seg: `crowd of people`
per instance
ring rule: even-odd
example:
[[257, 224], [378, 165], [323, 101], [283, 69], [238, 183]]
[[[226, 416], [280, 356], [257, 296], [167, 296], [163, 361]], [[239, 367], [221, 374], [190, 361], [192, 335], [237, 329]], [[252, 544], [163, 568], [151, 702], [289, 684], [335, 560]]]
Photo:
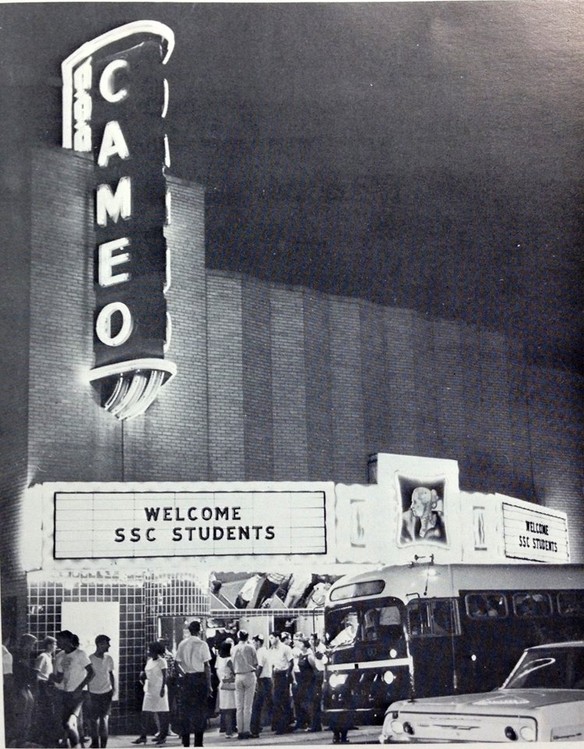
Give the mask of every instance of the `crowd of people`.
[[[180, 735], [183, 746], [188, 747], [192, 733], [194, 746], [201, 746], [209, 716], [219, 714], [219, 730], [226, 738], [249, 739], [258, 738], [266, 728], [279, 735], [294, 731], [322, 731], [321, 703], [325, 648], [316, 634], [309, 636], [272, 633], [267, 644], [262, 635], [249, 636], [246, 631], [240, 630], [233, 635], [207, 641], [202, 636], [200, 622], [194, 621], [189, 624], [190, 636], [181, 641], [174, 655], [168, 651], [151, 652], [148, 663], [160, 661], [160, 669], [150, 666], [150, 670], [158, 675], [144, 693], [142, 731], [133, 744], [145, 743], [154, 718], [158, 729], [155, 740], [158, 744], [166, 742], [171, 726]], [[148, 664], [142, 675], [148, 684]]]
[[4, 724], [7, 747], [24, 747], [32, 745], [47, 747], [75, 747], [85, 743], [86, 729], [90, 734], [91, 747], [107, 747], [108, 726], [112, 700], [116, 686], [113, 660], [109, 654], [110, 638], [102, 633], [95, 638], [95, 651], [89, 655], [81, 649], [78, 636], [68, 629], [40, 641], [30, 633], [23, 634], [12, 651], [3, 642], [2, 649], [3, 660]]
[[[189, 623], [189, 636], [182, 640], [173, 654], [162, 640], [149, 643], [147, 659], [139, 676], [143, 691], [140, 721], [140, 734], [132, 743], [146, 744], [150, 737], [156, 745], [164, 745], [173, 731], [179, 735], [183, 746], [189, 747], [192, 734], [194, 746], [203, 746], [204, 734], [211, 716], [218, 715], [220, 732], [227, 738], [248, 739], [259, 738], [262, 731], [271, 730], [278, 736], [293, 731], [317, 732], [322, 730], [321, 701], [326, 649], [316, 634], [271, 633], [267, 643], [262, 635], [249, 636], [243, 629], [208, 641], [204, 638], [199, 621]], [[46, 747], [107, 746], [111, 706], [116, 688], [114, 661], [109, 653], [111, 639], [102, 633], [95, 638], [95, 651], [89, 655], [81, 649], [78, 636], [68, 630], [64, 630], [39, 642], [32, 634], [24, 634], [12, 651], [3, 644], [3, 661], [6, 741], [8, 748], [35, 745]]]
[[321, 715], [321, 702], [325, 649], [316, 633], [308, 637], [300, 633], [293, 637], [287, 632], [270, 634], [268, 644], [260, 634], [252, 637], [250, 642], [246, 631], [238, 631], [235, 643], [233, 638], [226, 638], [218, 648], [216, 667], [219, 684], [220, 731], [224, 731], [227, 738], [237, 735], [238, 739], [258, 738], [263, 729], [269, 728], [279, 735], [295, 730], [317, 732], [322, 730]]

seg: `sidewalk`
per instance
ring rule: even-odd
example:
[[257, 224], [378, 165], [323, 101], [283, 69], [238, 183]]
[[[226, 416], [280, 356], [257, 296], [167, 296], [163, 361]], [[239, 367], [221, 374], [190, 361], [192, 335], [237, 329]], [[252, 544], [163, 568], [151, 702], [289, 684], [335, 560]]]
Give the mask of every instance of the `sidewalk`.
[[[297, 731], [284, 735], [276, 735], [270, 730], [264, 730], [259, 739], [249, 739], [241, 742], [236, 738], [227, 739], [216, 727], [212, 727], [204, 734], [204, 746], [229, 746], [235, 749], [242, 747], [249, 749], [256, 749], [260, 747], [310, 744], [313, 748], [319, 745], [332, 745], [332, 732], [328, 730], [316, 733]], [[381, 728], [380, 726], [364, 726], [349, 732], [349, 740], [352, 745], [377, 743]], [[109, 736], [108, 749], [140, 749], [131, 743], [137, 736]], [[180, 737], [173, 735], [167, 739], [163, 747], [182, 747]], [[152, 742], [149, 737], [147, 745], [138, 745], [146, 749], [156, 749], [157, 745]]]

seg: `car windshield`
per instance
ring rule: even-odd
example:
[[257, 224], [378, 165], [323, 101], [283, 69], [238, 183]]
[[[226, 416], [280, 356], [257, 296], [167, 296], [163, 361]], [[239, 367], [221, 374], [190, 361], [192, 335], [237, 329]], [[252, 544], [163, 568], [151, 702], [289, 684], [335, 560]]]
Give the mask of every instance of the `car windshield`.
[[584, 689], [584, 647], [557, 648], [540, 648], [536, 650], [526, 651], [503, 686], [507, 689], [541, 688], [550, 689]]

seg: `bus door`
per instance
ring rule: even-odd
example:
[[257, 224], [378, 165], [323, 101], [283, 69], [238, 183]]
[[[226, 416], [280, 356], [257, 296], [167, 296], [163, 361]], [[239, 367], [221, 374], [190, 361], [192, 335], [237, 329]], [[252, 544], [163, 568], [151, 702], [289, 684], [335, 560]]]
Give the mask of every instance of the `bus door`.
[[414, 693], [416, 697], [434, 696], [452, 694], [458, 690], [458, 680], [456, 672], [456, 653], [460, 632], [456, 601], [452, 599], [427, 599], [415, 598], [407, 604], [408, 626], [410, 638], [410, 648], [413, 658]]

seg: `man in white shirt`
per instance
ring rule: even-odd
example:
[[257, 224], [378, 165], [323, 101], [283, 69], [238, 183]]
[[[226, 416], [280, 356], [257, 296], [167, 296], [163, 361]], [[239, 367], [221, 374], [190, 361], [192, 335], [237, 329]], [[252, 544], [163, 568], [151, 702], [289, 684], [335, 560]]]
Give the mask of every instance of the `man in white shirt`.
[[201, 628], [200, 622], [192, 621], [189, 625], [190, 636], [179, 643], [176, 653], [175, 661], [181, 684], [181, 704], [182, 726], [181, 731], [182, 745], [188, 748], [191, 730], [194, 735], [194, 746], [203, 746], [203, 738], [207, 717], [207, 701], [212, 689], [210, 664], [211, 654], [208, 645], [200, 638]]
[[87, 685], [93, 676], [93, 668], [90, 660], [86, 653], [79, 648], [79, 638], [67, 629], [56, 634], [57, 646], [65, 653], [59, 661], [59, 671], [51, 675], [50, 679], [63, 685], [63, 702], [62, 723], [71, 747], [76, 747], [80, 741], [78, 723], [83, 701], [84, 692]]
[[272, 691], [272, 663], [270, 653], [264, 645], [264, 637], [261, 635], [257, 635], [252, 638], [256, 649], [256, 654], [258, 663], [256, 692], [252, 709], [252, 714], [250, 728], [252, 738], [258, 737], [262, 730], [262, 712], [265, 711], [269, 718], [271, 724], [273, 706]]
[[255, 648], [249, 643], [247, 631], [241, 629], [238, 633], [238, 643], [233, 650], [232, 659], [235, 676], [235, 695], [237, 719], [238, 739], [245, 739], [250, 738], [251, 734], [250, 728], [252, 708], [257, 679], [256, 674], [258, 662]]
[[281, 640], [277, 633], [273, 632], [270, 636], [273, 683], [273, 711], [272, 728], [276, 734], [284, 734], [290, 730], [291, 711], [289, 690], [292, 676], [293, 659], [291, 647]]
[[107, 635], [101, 634], [95, 638], [96, 651], [89, 656], [94, 672], [94, 676], [87, 686], [90, 696], [91, 749], [103, 748], [107, 746], [109, 721], [112, 700], [115, 688], [114, 665], [113, 658], [109, 655], [110, 639]]

